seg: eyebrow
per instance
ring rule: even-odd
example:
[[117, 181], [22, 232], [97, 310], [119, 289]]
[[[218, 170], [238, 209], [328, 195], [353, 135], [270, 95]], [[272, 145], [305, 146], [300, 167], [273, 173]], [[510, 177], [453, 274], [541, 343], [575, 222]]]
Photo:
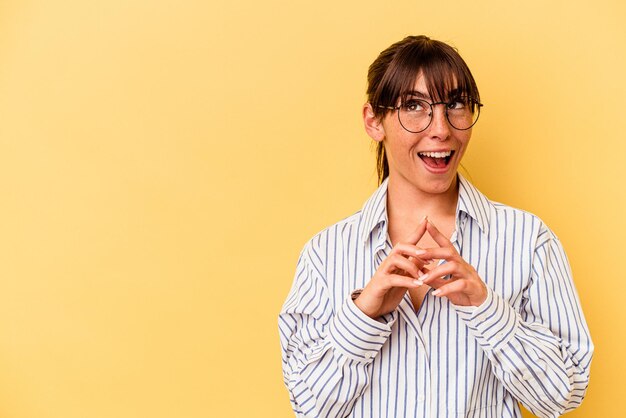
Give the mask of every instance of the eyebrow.
[[406, 96], [414, 96], [425, 99], [430, 99], [430, 95], [424, 93], [419, 91], [413, 90], [412, 90], [405, 93]]
[[[410, 90], [405, 93], [405, 96], [415, 96], [419, 98], [430, 100], [432, 100], [429, 94], [424, 93], [416, 90]], [[461, 92], [461, 89], [457, 88], [450, 90], [447, 94], [448, 100], [451, 98], [455, 98], [459, 96]]]

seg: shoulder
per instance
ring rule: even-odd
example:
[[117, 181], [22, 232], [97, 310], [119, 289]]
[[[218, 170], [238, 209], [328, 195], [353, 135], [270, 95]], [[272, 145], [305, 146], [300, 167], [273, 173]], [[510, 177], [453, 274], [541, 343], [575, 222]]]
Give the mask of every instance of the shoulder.
[[517, 234], [525, 235], [535, 247], [540, 246], [550, 240], [558, 240], [555, 234], [541, 218], [530, 211], [515, 207], [496, 201], [490, 201], [492, 206], [492, 215], [491, 224], [500, 228], [504, 228], [508, 231], [512, 230]]
[[461, 177], [460, 208], [470, 214], [480, 225], [489, 230], [490, 234], [503, 235], [513, 240], [527, 243], [534, 246], [540, 245], [547, 240], [557, 238], [542, 219], [534, 213], [496, 201], [490, 199], [465, 178]]
[[493, 210], [494, 215], [501, 219], [509, 217], [530, 220], [543, 224], [543, 221], [535, 214], [527, 210], [515, 207], [499, 202], [490, 200]]
[[315, 234], [305, 243], [301, 253], [301, 258], [305, 257], [314, 262], [316, 261], [323, 262], [329, 253], [336, 251], [338, 246], [346, 241], [357, 241], [362, 221], [362, 209], [355, 213], [323, 229]]
[[333, 263], [340, 263], [354, 258], [360, 251], [373, 230], [387, 222], [386, 207], [387, 179], [378, 186], [378, 187], [359, 210], [351, 215], [323, 229], [311, 237], [305, 244], [300, 256], [301, 261], [312, 263], [320, 270]]

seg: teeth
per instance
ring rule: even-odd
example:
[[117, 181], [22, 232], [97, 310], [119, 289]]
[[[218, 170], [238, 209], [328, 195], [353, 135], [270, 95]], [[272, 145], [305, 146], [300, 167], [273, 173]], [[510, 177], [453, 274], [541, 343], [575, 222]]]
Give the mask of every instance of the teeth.
[[424, 156], [435, 158], [442, 158], [449, 157], [452, 153], [452, 151], [447, 151], [445, 152], [420, 152], [417, 154]]

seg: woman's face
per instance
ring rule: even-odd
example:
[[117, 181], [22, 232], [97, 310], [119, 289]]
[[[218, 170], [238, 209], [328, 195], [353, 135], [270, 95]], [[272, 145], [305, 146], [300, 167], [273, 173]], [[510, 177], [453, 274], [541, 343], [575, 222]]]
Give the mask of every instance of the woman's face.
[[[427, 129], [418, 133], [412, 133], [404, 129], [398, 119], [397, 111], [388, 113], [382, 121], [384, 132], [383, 142], [389, 166], [390, 177], [396, 184], [403, 183], [427, 194], [437, 194], [447, 192], [456, 178], [458, 166], [469, 143], [471, 135], [471, 129], [465, 130], [454, 129], [449, 123], [445, 115], [445, 105], [435, 105], [432, 121]], [[429, 94], [423, 76], [419, 74], [413, 87], [418, 97], [432, 103], [434, 101]], [[446, 158], [438, 158], [446, 155], [452, 153]], [[441, 154], [427, 154], [432, 152]]]

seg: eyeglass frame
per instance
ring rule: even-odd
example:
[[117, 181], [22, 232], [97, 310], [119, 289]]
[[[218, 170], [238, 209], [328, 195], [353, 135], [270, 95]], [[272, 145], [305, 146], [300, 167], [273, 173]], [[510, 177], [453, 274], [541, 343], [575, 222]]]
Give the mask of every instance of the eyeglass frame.
[[463, 129], [457, 128], [451, 123], [449, 118], [447, 105], [453, 103], [459, 98], [446, 102], [443, 101], [431, 103], [424, 99], [416, 99], [428, 104], [430, 108], [430, 119], [428, 123], [424, 129], [417, 131], [412, 131], [406, 128], [402, 122], [400, 116], [400, 111], [402, 104], [394, 107], [390, 106], [377, 105], [376, 107], [391, 110], [396, 110], [398, 115], [398, 120], [401, 126], [407, 131], [411, 133], [420, 133], [428, 129], [431, 124], [433, 120], [434, 110], [434, 106], [442, 104], [445, 105], [445, 113], [446, 119], [449, 125], [454, 129], [463, 131], [470, 129], [475, 125], [479, 118], [480, 114], [480, 108], [484, 106], [483, 104], [479, 102], [472, 99], [468, 99], [475, 105], [478, 107], [478, 114], [475, 121], [468, 127]]

